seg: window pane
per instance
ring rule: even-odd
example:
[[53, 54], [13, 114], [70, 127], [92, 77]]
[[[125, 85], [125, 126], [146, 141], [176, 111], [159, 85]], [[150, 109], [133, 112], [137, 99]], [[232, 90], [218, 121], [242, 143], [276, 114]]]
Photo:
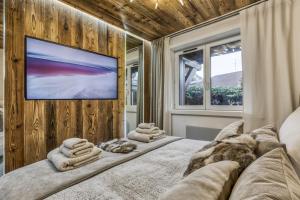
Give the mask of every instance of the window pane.
[[231, 105], [235, 106], [239, 105], [243, 105], [243, 98], [242, 75], [242, 69], [241, 46], [241, 41], [236, 41], [226, 44], [212, 47], [210, 51], [211, 55], [211, 105]]
[[179, 61], [180, 65], [179, 76], [180, 76], [179, 81], [179, 105], [203, 105], [203, 79], [204, 75], [203, 54], [203, 50], [199, 50], [194, 52], [193, 52], [182, 55], [179, 56]]
[[131, 105], [137, 105], [137, 92], [138, 76], [138, 67], [132, 67], [131, 70]]

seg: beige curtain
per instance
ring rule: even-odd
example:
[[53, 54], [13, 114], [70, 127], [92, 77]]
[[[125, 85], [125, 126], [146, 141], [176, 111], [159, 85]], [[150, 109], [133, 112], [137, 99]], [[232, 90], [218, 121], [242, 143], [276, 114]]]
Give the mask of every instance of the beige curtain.
[[172, 58], [170, 48], [170, 38], [168, 37], [167, 36], [164, 40], [164, 94], [163, 99], [164, 97], [163, 112], [163, 129], [165, 130], [168, 135], [172, 135], [171, 130], [171, 117], [172, 99], [173, 97], [171, 88], [169, 87], [172, 85], [173, 75], [169, 70], [167, 71], [168, 66], [171, 66], [172, 60]]
[[300, 43], [300, 11], [299, 0], [270, 0], [266, 2], [245, 10], [241, 14], [241, 31], [243, 55], [244, 79], [244, 109], [245, 131], [249, 131], [269, 123], [273, 124], [278, 128], [289, 114], [299, 105], [300, 89], [300, 59], [300, 53], [299, 49]]
[[143, 45], [138, 48], [139, 50], [139, 62], [138, 75], [138, 79], [137, 104], [137, 111], [136, 122], [136, 126], [141, 123], [144, 122], [144, 58], [143, 49]]
[[163, 129], [163, 102], [164, 88], [163, 90], [164, 84], [164, 38], [162, 38], [152, 42], [151, 61], [151, 87], [150, 114], [150, 121], [155, 123], [160, 129]]

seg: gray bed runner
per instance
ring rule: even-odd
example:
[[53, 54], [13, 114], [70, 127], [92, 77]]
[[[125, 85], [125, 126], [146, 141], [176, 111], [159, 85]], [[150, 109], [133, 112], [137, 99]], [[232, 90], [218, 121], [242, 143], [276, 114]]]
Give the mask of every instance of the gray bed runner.
[[11, 200], [16, 200], [42, 199], [80, 182], [98, 174], [117, 165], [121, 164], [165, 145], [181, 139], [182, 138], [168, 136], [168, 137], [149, 143], [134, 142], [138, 145], [138, 149], [128, 154], [117, 154], [106, 152], [102, 152], [102, 158], [95, 162], [70, 171], [62, 172], [57, 171], [47, 159], [24, 167], [11, 172], [5, 175], [0, 178], [0, 199]]

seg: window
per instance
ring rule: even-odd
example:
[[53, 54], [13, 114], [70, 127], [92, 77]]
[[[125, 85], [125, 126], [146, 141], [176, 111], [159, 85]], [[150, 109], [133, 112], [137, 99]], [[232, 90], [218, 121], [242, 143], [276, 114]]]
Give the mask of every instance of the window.
[[237, 36], [229, 39], [219, 41], [211, 43], [191, 49], [186, 50], [176, 53], [176, 70], [175, 74], [176, 88], [175, 92], [176, 102], [176, 109], [198, 109], [221, 110], [241, 110], [243, 105], [243, 87], [241, 45], [240, 39]]
[[137, 105], [137, 93], [138, 77], [138, 67], [136, 66], [132, 67], [131, 68], [131, 99], [130, 104], [133, 105]]
[[131, 64], [133, 65], [128, 65], [126, 68], [126, 94], [127, 92], [126, 99], [126, 105], [132, 106], [133, 107], [137, 105], [137, 101], [138, 77], [138, 65], [136, 64]]
[[211, 81], [210, 96], [210, 104], [214, 106], [217, 105], [226, 105], [239, 106], [243, 105], [242, 77], [242, 72], [241, 49], [241, 41], [235, 41], [228, 43], [210, 47], [210, 67], [211, 71], [210, 76]]

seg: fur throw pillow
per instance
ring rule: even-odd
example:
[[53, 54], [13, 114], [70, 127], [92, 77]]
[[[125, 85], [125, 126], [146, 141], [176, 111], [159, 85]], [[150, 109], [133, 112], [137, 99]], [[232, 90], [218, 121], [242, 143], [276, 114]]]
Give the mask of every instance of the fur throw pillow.
[[240, 166], [238, 171], [241, 172], [256, 159], [256, 155], [254, 153], [256, 146], [256, 140], [251, 137], [250, 135], [246, 134], [235, 136], [225, 139], [221, 141], [214, 141], [208, 145], [204, 146], [201, 150], [197, 152], [193, 155], [189, 164], [185, 172], [184, 171], [184, 176], [186, 176], [198, 169], [209, 164], [225, 160], [229, 160], [238, 162]]
[[98, 146], [105, 151], [111, 152], [114, 153], [128, 153], [136, 149], [137, 147], [137, 145], [132, 143], [125, 139], [115, 139], [104, 143], [102, 143]]
[[268, 125], [261, 128], [257, 129], [256, 129], [249, 133], [252, 137], [256, 139], [257, 143], [256, 149], [255, 150], [255, 154], [259, 157], [272, 150], [277, 148], [281, 147], [285, 150], [286, 149], [285, 145], [280, 143], [278, 137], [278, 135], [275, 129], [272, 125]]

